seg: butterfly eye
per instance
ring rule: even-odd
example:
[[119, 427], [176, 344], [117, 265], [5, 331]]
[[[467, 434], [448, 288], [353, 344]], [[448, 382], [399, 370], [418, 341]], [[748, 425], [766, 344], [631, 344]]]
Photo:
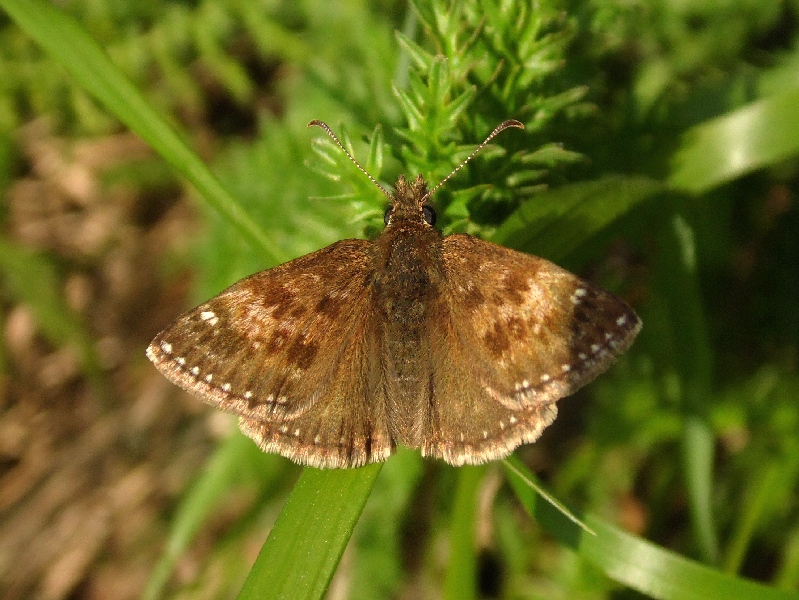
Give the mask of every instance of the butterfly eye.
[[434, 226], [436, 222], [436, 213], [432, 207], [426, 205], [422, 207], [423, 212], [423, 216], [426, 223], [432, 226]]
[[391, 216], [393, 211], [393, 206], [388, 206], [390, 207], [387, 207], [384, 213], [384, 224], [388, 226], [391, 220]]

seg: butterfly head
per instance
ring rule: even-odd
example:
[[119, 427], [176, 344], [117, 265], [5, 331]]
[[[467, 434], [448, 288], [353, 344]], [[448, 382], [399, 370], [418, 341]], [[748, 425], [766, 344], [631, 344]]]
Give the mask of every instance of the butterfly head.
[[395, 186], [395, 193], [391, 197], [391, 205], [385, 210], [384, 219], [386, 226], [394, 226], [400, 223], [422, 224], [431, 227], [435, 226], [436, 214], [433, 208], [427, 202], [428, 197], [427, 186], [421, 174], [413, 181], [407, 181], [404, 176], [400, 175]]

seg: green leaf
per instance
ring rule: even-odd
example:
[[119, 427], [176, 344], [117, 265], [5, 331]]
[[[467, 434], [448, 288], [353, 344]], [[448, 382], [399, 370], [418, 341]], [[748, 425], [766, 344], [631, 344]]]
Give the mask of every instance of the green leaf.
[[477, 517], [477, 496], [480, 484], [486, 471], [486, 465], [479, 466], [464, 466], [458, 470], [458, 482], [452, 514], [450, 530], [450, 555], [444, 587], [444, 599], [449, 600], [468, 600], [476, 597], [476, 580], [477, 562], [475, 541]]
[[701, 553], [706, 562], [716, 564], [719, 557], [718, 542], [712, 515], [712, 491], [715, 438], [707, 422], [707, 408], [710, 404], [710, 396], [713, 360], [706, 329], [693, 231], [680, 215], [665, 213], [661, 220], [665, 223], [659, 232], [655, 288], [665, 303], [669, 318], [669, 333], [673, 341], [673, 355], [669, 360], [679, 381], [678, 399], [683, 416], [682, 457], [691, 510], [692, 527]]
[[694, 193], [702, 193], [757, 169], [773, 165], [799, 154], [799, 90], [791, 90], [758, 101], [694, 127], [684, 135], [681, 146], [674, 156], [669, 182], [675, 187]]
[[748, 488], [741, 517], [737, 522], [724, 561], [724, 570], [731, 573], [737, 572], [743, 562], [747, 550], [756, 532], [756, 528], [760, 521], [769, 511], [769, 507], [779, 496], [778, 491], [781, 478], [785, 475], [783, 461], [773, 461], [769, 464], [762, 465], [761, 470], [753, 484]]
[[507, 476], [516, 495], [526, 510], [551, 534], [561, 543], [570, 548], [613, 580], [657, 600], [728, 600], [732, 598], [745, 598], [749, 600], [799, 600], [799, 594], [775, 589], [747, 580], [730, 576], [693, 561], [619, 529], [592, 515], [578, 515], [597, 535], [590, 535], [547, 502], [541, 502], [525, 479], [534, 479], [534, 475], [515, 457], [509, 461], [516, 469], [506, 468]]
[[598, 180], [567, 185], [539, 195], [527, 201], [500, 226], [492, 237], [493, 242], [544, 256], [552, 260], [562, 259], [582, 243], [645, 200], [664, 191], [665, 187], [662, 183], [643, 177], [608, 176]]
[[289, 496], [240, 593], [239, 600], [261, 600], [288, 598], [299, 600], [322, 598], [360, 515], [382, 465], [375, 464], [357, 469], [321, 470], [306, 468]]
[[0, 4], [27, 34], [33, 38], [67, 69], [83, 88], [154, 148], [173, 168], [191, 182], [200, 193], [205, 202], [225, 218], [254, 247], [259, 249], [274, 262], [283, 262], [286, 258], [283, 252], [255, 223], [223, 187], [207, 167], [147, 101], [139, 91], [76, 21], [59, 10], [51, 3], [44, 0], [0, 0]]

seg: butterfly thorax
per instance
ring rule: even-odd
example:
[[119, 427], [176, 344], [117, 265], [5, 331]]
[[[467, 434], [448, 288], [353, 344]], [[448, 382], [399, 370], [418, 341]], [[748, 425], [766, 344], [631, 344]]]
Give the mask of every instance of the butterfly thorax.
[[440, 276], [441, 250], [442, 235], [425, 218], [423, 200], [427, 190], [421, 174], [410, 184], [401, 175], [396, 185], [396, 193], [392, 199], [392, 205], [388, 213], [386, 228], [375, 244], [375, 287], [379, 304], [383, 309], [387, 319], [405, 327], [412, 327], [423, 322], [425, 309], [430, 294], [435, 293]]

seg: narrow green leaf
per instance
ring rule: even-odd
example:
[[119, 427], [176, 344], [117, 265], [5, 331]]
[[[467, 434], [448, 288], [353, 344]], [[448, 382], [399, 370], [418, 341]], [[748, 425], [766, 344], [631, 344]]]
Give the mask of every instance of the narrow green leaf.
[[706, 328], [697, 268], [695, 241], [690, 225], [679, 215], [663, 216], [667, 225], [660, 229], [658, 239], [658, 253], [655, 284], [660, 296], [665, 300], [670, 318], [670, 333], [673, 340], [674, 355], [671, 359], [680, 382], [678, 398], [684, 418], [682, 442], [682, 457], [690, 505], [691, 522], [701, 555], [709, 564], [717, 564], [719, 557], [718, 541], [712, 514], [712, 487], [715, 443], [707, 419], [712, 376], [712, 355]]
[[780, 477], [784, 476], [783, 464], [774, 460], [771, 464], [762, 465], [756, 481], [752, 486], [748, 488], [742, 516], [736, 522], [735, 529], [724, 560], [724, 571], [731, 573], [737, 572], [743, 562], [746, 552], [756, 532], [757, 526], [776, 497], [775, 490], [778, 486]]
[[508, 479], [522, 505], [551, 534], [564, 545], [572, 549], [615, 581], [658, 600], [728, 600], [732, 598], [745, 598], [749, 600], [799, 600], [799, 593], [781, 591], [752, 581], [730, 576], [698, 563], [621, 530], [592, 515], [578, 515], [597, 535], [590, 535], [547, 502], [539, 502], [535, 493], [524, 479], [535, 477], [518, 461], [514, 461], [521, 474], [510, 469], [506, 470]]
[[408, 122], [409, 129], [416, 130], [420, 128], [424, 120], [423, 116], [413, 101], [409, 94], [395, 87], [393, 89], [396, 96], [402, 106], [405, 116]]
[[587, 239], [642, 202], [665, 190], [665, 185], [654, 180], [640, 177], [609, 176], [595, 181], [567, 185], [529, 199], [499, 227], [492, 239], [496, 243], [535, 253], [553, 260], [561, 259]]
[[425, 72], [429, 70], [430, 66], [431, 58], [428, 52], [427, 52], [403, 33], [397, 31], [395, 35], [399, 44], [407, 54], [412, 61], [416, 64], [420, 71]]
[[468, 600], [476, 597], [476, 571], [477, 565], [475, 544], [477, 499], [478, 490], [486, 470], [485, 465], [479, 466], [464, 466], [458, 470], [458, 481], [452, 515], [450, 531], [450, 557], [445, 580], [444, 595], [445, 600]]
[[782, 161], [799, 153], [799, 90], [791, 90], [763, 99], [694, 127], [685, 134], [680, 149], [675, 153], [669, 182], [675, 187], [694, 193], [701, 193], [753, 171]]
[[525, 465], [514, 455], [503, 460], [504, 467], [522, 479], [527, 486], [540, 497], [550, 504], [553, 508], [557, 510], [567, 519], [591, 535], [595, 535], [595, 532], [591, 529], [550, 493], [535, 479], [530, 477]]
[[368, 158], [364, 167], [368, 173], [372, 175], [375, 179], [379, 179], [382, 173], [383, 165], [383, 141], [382, 128], [378, 124], [374, 130], [371, 138]]
[[358, 469], [321, 470], [306, 468], [289, 496], [240, 593], [239, 600], [297, 599], [322, 599], [381, 468], [379, 463]]
[[255, 223], [222, 186], [216, 177], [147, 101], [138, 90], [76, 21], [45, 0], [0, 0], [0, 4], [26, 33], [34, 39], [62, 64], [84, 89], [155, 149], [173, 168], [193, 184], [207, 203], [240, 231], [244, 239], [260, 250], [275, 263], [282, 262], [287, 258], [280, 249]]
[[715, 450], [715, 440], [711, 429], [705, 420], [696, 415], [688, 415], [683, 426], [682, 455], [686, 484], [689, 495], [692, 524], [702, 558], [709, 564], [717, 564], [719, 559], [719, 544], [712, 507], [713, 487], [713, 470]]
[[457, 121], [470, 105], [477, 94], [476, 86], [471, 86], [458, 96], [449, 102], [446, 107], [446, 120], [450, 123], [456, 123]]

